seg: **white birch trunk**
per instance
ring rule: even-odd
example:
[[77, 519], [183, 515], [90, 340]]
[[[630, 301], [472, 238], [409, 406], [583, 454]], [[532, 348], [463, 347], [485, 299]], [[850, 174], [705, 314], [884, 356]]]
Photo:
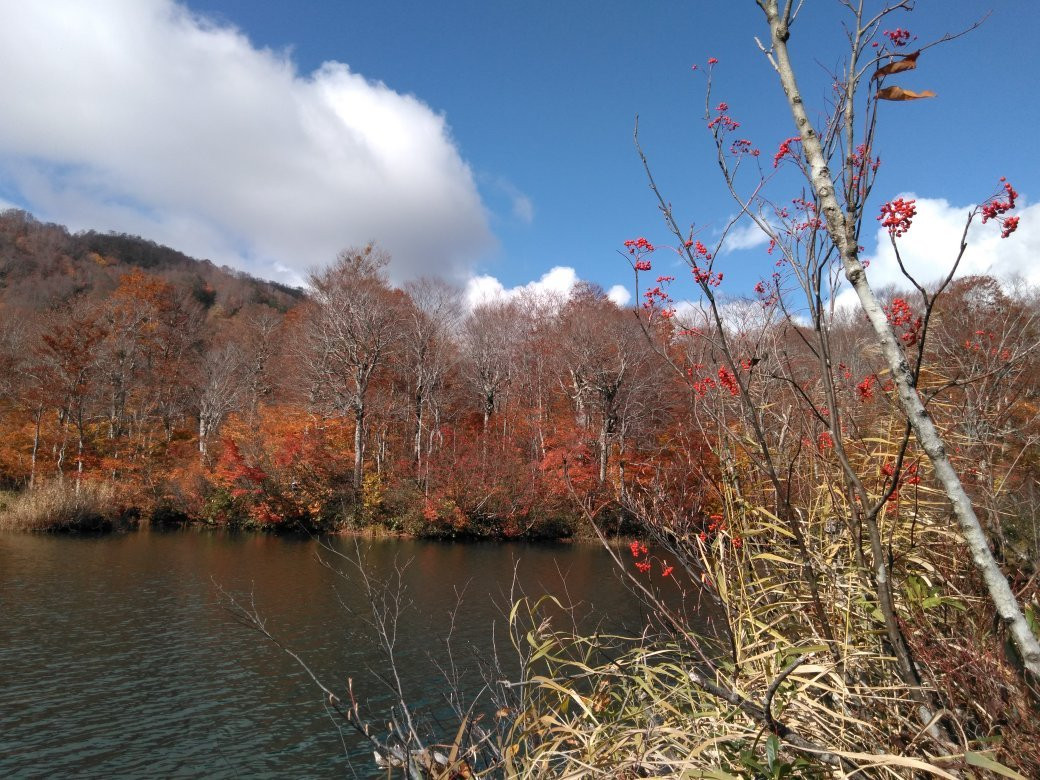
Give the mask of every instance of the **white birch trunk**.
[[914, 387], [911, 370], [885, 313], [869, 285], [854, 236], [854, 226], [848, 223], [835, 193], [835, 187], [820, 140], [807, 114], [797, 83], [787, 47], [789, 32], [786, 17], [780, 13], [776, 0], [756, 0], [768, 18], [775, 64], [810, 167], [812, 187], [820, 205], [828, 233], [840, 253], [846, 277], [855, 290], [871, 325], [897, 391], [900, 403], [922, 448], [928, 456], [936, 476], [952, 506], [953, 511], [976, 566], [983, 578], [998, 615], [1005, 624], [1028, 672], [1040, 680], [1040, 642], [1032, 632], [1008, 582], [989, 548], [986, 536], [967, 494], [947, 454], [943, 440]]

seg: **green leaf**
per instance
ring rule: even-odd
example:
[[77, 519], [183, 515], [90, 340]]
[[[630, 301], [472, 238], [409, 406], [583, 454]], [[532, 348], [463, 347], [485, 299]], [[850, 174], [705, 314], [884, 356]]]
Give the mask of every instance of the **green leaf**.
[[776, 764], [780, 747], [780, 743], [778, 737], [775, 735], [771, 735], [766, 741], [766, 758], [768, 768], [772, 771]]
[[1036, 635], [1040, 639], [1040, 624], [1038, 621], [1036, 612], [1032, 604], [1027, 604], [1024, 609], [1026, 621], [1035, 636]]
[[985, 754], [980, 752], [967, 752], [965, 755], [966, 762], [971, 766], [975, 766], [1015, 780], [1028, 780], [1025, 777], [1016, 771], [996, 761]]

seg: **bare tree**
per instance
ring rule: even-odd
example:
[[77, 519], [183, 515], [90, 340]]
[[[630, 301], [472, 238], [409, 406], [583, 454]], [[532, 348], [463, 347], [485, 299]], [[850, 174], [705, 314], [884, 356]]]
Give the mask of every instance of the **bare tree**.
[[593, 292], [573, 295], [561, 315], [562, 353], [579, 422], [587, 427], [594, 415], [598, 420], [599, 484], [605, 484], [611, 449], [617, 436], [626, 423], [625, 416], [632, 413], [636, 407], [630, 395], [648, 373], [648, 365], [653, 355], [638, 321], [628, 312], [622, 311], [603, 295]]
[[329, 269], [312, 275], [310, 280], [316, 306], [309, 336], [310, 363], [317, 377], [324, 400], [338, 413], [352, 413], [355, 422], [353, 488], [358, 496], [362, 490], [367, 396], [374, 374], [383, 364], [394, 344], [401, 310], [383, 275], [383, 269], [389, 261], [389, 256], [370, 245], [361, 249], [345, 249]]
[[508, 302], [494, 302], [482, 304], [473, 309], [463, 326], [462, 335], [462, 347], [465, 360], [464, 371], [471, 387], [477, 393], [483, 418], [483, 430], [487, 431], [490, 419], [501, 402], [501, 396], [512, 378], [513, 368], [512, 352], [517, 340], [518, 329], [518, 313], [514, 305]]
[[70, 424], [75, 431], [77, 446], [76, 471], [76, 490], [79, 491], [83, 474], [87, 424], [97, 376], [95, 357], [106, 334], [93, 307], [75, 304], [66, 311], [52, 316], [41, 337], [42, 370], [57, 413], [61, 437], [56, 454], [56, 469], [59, 480], [64, 480], [64, 466]]
[[283, 318], [277, 311], [264, 307], [250, 313], [246, 318], [246, 332], [242, 345], [247, 387], [246, 406], [250, 420], [255, 424], [260, 403], [272, 391], [269, 365], [274, 351], [275, 338]]
[[455, 358], [452, 348], [461, 320], [461, 295], [458, 289], [441, 280], [423, 279], [406, 284], [405, 290], [409, 304], [404, 309], [401, 352], [399, 357], [407, 374], [407, 382], [411, 399], [414, 431], [414, 457], [417, 475], [422, 473], [423, 457], [423, 438], [428, 410], [435, 403], [435, 396]]
[[245, 357], [240, 349], [234, 344], [227, 344], [220, 348], [209, 350], [203, 361], [198, 399], [198, 444], [200, 456], [205, 461], [210, 437], [219, 430], [221, 424], [227, 416], [241, 404], [247, 391], [243, 381], [243, 374], [246, 370]]

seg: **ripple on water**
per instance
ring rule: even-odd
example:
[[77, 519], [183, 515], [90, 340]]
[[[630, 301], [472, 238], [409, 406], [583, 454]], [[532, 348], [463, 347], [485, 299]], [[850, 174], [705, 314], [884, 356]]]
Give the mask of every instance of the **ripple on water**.
[[[348, 756], [360, 757], [359, 776], [369, 773], [369, 750], [350, 733], [341, 735], [329, 718], [312, 683], [291, 660], [231, 619], [213, 583], [239, 593], [253, 592], [272, 632], [303, 655], [321, 677], [341, 688], [352, 675], [373, 717], [385, 712], [390, 696], [372, 673], [386, 664], [362, 619], [368, 608], [355, 581], [336, 577], [317, 562], [315, 542], [258, 536], [184, 532], [87, 538], [0, 534], [0, 777], [334, 777], [348, 773]], [[638, 608], [614, 575], [605, 552], [592, 547], [459, 544], [381, 541], [365, 543], [366, 564], [374, 574], [390, 574], [396, 561], [412, 560], [404, 575], [415, 607], [403, 621], [398, 650], [399, 667], [410, 698], [426, 707], [443, 709], [443, 685], [435, 664], [448, 661], [442, 645], [432, 638], [445, 635], [457, 589], [466, 589], [466, 599], [454, 632], [455, 658], [474, 686], [478, 679], [474, 655], [489, 656], [493, 622], [500, 624], [516, 559], [527, 591], [564, 593], [563, 578], [572, 600], [592, 600], [597, 611], [619, 621], [639, 621]], [[353, 542], [336, 542], [349, 552]]]

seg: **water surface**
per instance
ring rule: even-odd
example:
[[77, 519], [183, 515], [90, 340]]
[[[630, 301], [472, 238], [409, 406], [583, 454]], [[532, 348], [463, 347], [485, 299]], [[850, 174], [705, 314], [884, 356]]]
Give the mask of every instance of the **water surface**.
[[[122, 536], [76, 537], [0, 534], [0, 777], [367, 777], [373, 774], [369, 750], [351, 733], [340, 733], [322, 705], [320, 693], [292, 660], [232, 618], [219, 588], [255, 602], [273, 634], [304, 657], [317, 674], [339, 691], [352, 676], [366, 710], [377, 723], [392, 699], [383, 681], [388, 664], [366, 619], [370, 610], [356, 568], [324, 552], [323, 557], [344, 570], [342, 577], [321, 564], [317, 541], [260, 535], [143, 531]], [[614, 625], [641, 623], [640, 607], [615, 574], [606, 551], [587, 545], [459, 544], [390, 540], [356, 542], [337, 538], [335, 548], [353, 557], [358, 545], [367, 571], [379, 579], [402, 567], [408, 605], [398, 630], [395, 652], [409, 700], [425, 713], [446, 718], [444, 670], [453, 663], [471, 692], [483, 685], [479, 666], [492, 656], [494, 634], [501, 640], [515, 571], [521, 588], [532, 595], [551, 593], [580, 605], [577, 614], [588, 622], [605, 617]], [[451, 655], [443, 641], [451, 629]], [[460, 591], [464, 601], [452, 621]]]

